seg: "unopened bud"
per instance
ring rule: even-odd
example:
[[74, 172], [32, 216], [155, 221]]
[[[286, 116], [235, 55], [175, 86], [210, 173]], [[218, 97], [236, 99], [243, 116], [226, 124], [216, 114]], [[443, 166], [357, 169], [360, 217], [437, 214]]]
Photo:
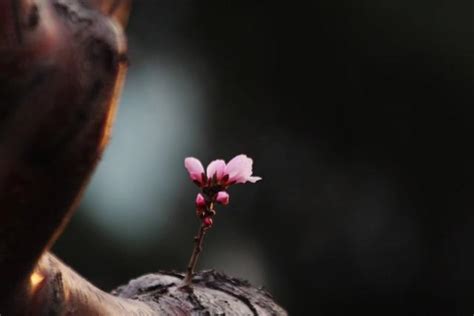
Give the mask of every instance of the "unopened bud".
[[213, 219], [210, 217], [206, 217], [203, 219], [203, 223], [206, 228], [210, 228], [213, 224]]
[[227, 205], [229, 202], [230, 197], [228, 193], [225, 191], [220, 191], [219, 193], [218, 191], [216, 198], [216, 202], [219, 203], [223, 205]]
[[198, 193], [195, 200], [196, 207], [199, 209], [201, 209], [205, 208], [206, 204], [206, 200], [202, 194], [200, 193]]

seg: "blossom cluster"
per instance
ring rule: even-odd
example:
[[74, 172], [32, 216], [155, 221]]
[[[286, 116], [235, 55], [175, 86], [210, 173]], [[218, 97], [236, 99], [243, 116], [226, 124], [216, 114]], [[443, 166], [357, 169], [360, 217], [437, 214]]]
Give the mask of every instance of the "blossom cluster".
[[226, 164], [224, 160], [215, 160], [210, 163], [205, 170], [201, 162], [197, 159], [193, 157], [189, 157], [185, 159], [185, 166], [192, 181], [201, 188], [201, 193], [198, 193], [195, 200], [197, 216], [201, 219], [205, 227], [211, 227], [213, 222], [212, 218], [215, 214], [214, 204], [228, 205], [230, 197], [227, 191], [228, 187], [234, 184], [244, 183], [249, 182], [254, 183], [262, 179], [260, 177], [252, 176], [252, 170], [253, 160], [245, 155], [241, 154], [233, 158]]

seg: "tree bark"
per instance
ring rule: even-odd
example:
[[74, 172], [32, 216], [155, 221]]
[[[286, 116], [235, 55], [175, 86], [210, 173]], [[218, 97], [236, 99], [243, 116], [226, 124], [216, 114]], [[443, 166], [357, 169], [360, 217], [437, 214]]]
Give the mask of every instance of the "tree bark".
[[32, 275], [30, 286], [31, 297], [28, 306], [22, 313], [29, 315], [156, 315], [286, 315], [285, 311], [275, 303], [270, 294], [264, 289], [251, 286], [247, 281], [230, 277], [212, 270], [200, 272], [194, 276], [192, 286], [184, 285], [184, 273], [163, 271], [142, 276], [115, 290], [110, 294], [103, 292], [84, 279], [51, 254], [47, 253], [43, 256]]
[[123, 298], [131, 298], [146, 302], [160, 302], [154, 307], [157, 314], [164, 315], [188, 314], [211, 315], [286, 315], [285, 310], [274, 302], [272, 297], [265, 289], [252, 286], [248, 281], [231, 277], [213, 270], [198, 272], [193, 279], [192, 287], [187, 287], [184, 282], [185, 273], [162, 271], [158, 273], [146, 275], [131, 281], [127, 285], [120, 287], [111, 293]]

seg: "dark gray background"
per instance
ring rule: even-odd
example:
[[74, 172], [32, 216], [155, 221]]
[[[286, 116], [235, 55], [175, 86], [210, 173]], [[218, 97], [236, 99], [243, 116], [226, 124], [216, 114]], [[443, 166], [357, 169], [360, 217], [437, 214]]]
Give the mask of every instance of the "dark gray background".
[[192, 238], [198, 225], [192, 204], [197, 188], [188, 180], [182, 159], [192, 154], [206, 162], [245, 153], [255, 159], [254, 172], [265, 179], [260, 183], [232, 187], [230, 206], [218, 210], [214, 228], [208, 235], [199, 268], [214, 268], [266, 286], [292, 315], [346, 315], [471, 315], [474, 311], [474, 235], [472, 130], [474, 86], [473, 1], [320, 1], [296, 2], [218, 0], [214, 1], [137, 1], [130, 21], [129, 36], [131, 66], [112, 142], [74, 219], [54, 248], [57, 254], [86, 277], [107, 290], [141, 274], [162, 269], [184, 269], [192, 248]]

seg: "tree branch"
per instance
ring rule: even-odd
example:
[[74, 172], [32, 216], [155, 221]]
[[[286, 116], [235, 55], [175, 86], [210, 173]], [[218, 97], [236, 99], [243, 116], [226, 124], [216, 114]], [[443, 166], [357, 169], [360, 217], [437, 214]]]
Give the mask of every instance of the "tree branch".
[[[7, 34], [0, 38], [0, 134], [0, 278], [0, 301], [12, 301], [8, 296], [22, 291], [30, 273], [43, 252], [48, 249], [62, 231], [70, 216], [107, 142], [115, 112], [117, 97], [121, 87], [126, 67], [126, 51], [125, 38], [119, 25], [91, 7], [81, 6], [79, 1], [65, 0], [21, 0], [12, 8], [10, 0], [0, 0], [0, 8], [5, 19], [0, 21], [1, 34]], [[18, 22], [22, 33], [22, 41], [16, 41]], [[30, 23], [34, 14], [36, 21]]]

